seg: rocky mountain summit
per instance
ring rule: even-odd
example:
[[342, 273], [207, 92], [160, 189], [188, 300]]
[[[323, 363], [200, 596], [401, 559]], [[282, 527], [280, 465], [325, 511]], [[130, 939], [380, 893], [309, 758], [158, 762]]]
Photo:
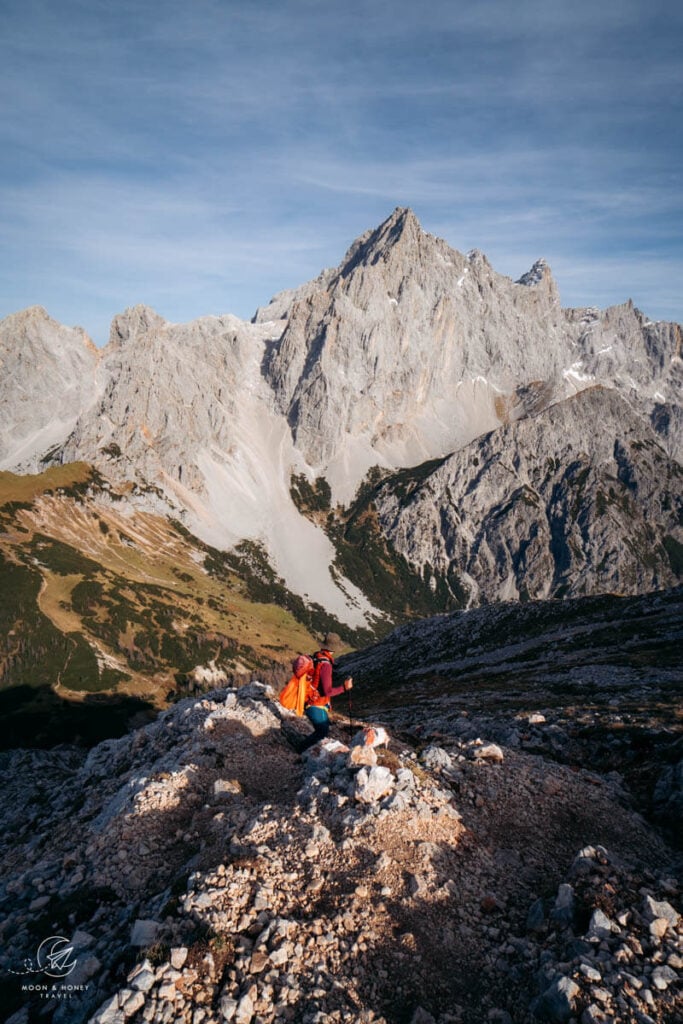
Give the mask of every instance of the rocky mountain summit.
[[[637, 812], [622, 779], [587, 766], [566, 765], [521, 746], [490, 742], [487, 719], [438, 716], [411, 725], [408, 712], [384, 751], [348, 746], [350, 734], [338, 720], [332, 738], [297, 762], [288, 740], [301, 729], [300, 721], [279, 707], [268, 688], [255, 683], [179, 702], [147, 727], [84, 752], [68, 748], [2, 753], [3, 952], [4, 1004], [12, 1024], [38, 1019], [56, 1024], [164, 1022], [372, 1022], [391, 1024], [559, 1021], [673, 1023], [681, 1012], [682, 924], [676, 854]], [[541, 714], [516, 711], [509, 724], [551, 742], [558, 728]], [[39, 953], [49, 936], [62, 953], [50, 975]]]
[[[560, 451], [556, 432], [537, 427], [536, 458], [578, 464], [604, 426], [609, 443], [621, 444], [617, 407], [634, 444], [639, 423], [648, 452], [656, 438], [670, 460], [680, 459], [682, 362], [680, 326], [648, 321], [630, 302], [604, 311], [563, 309], [550, 269], [541, 259], [516, 282], [497, 273], [478, 250], [464, 255], [424, 231], [411, 210], [397, 209], [382, 225], [357, 239], [339, 265], [303, 286], [274, 298], [249, 324], [228, 315], [172, 325], [147, 307], [135, 307], [114, 318], [109, 344], [98, 354], [80, 330], [59, 327], [37, 308], [9, 317], [0, 327], [0, 354], [4, 363], [2, 468], [25, 472], [59, 461], [87, 461], [122, 491], [133, 484], [148, 510], [181, 519], [200, 539], [224, 550], [244, 540], [262, 545], [273, 568], [291, 590], [355, 628], [375, 624], [385, 610], [345, 571], [323, 516], [304, 515], [292, 495], [294, 479], [329, 493], [328, 508], [348, 506], [370, 469], [387, 475], [450, 456], [480, 458], [497, 443], [478, 440], [491, 435], [507, 445], [525, 444], [523, 427], [586, 389], [601, 387], [623, 398], [619, 408], [611, 400], [591, 407], [601, 426], [597, 431], [584, 405], [574, 403]], [[603, 572], [595, 549], [590, 557], [563, 556], [575, 546], [573, 518], [551, 515], [554, 553], [548, 556], [547, 523], [528, 552], [547, 550], [537, 562], [541, 574], [527, 583], [528, 592], [596, 590], [610, 579], [633, 590], [677, 579], [678, 553], [667, 569], [661, 546], [670, 535], [669, 550], [679, 553], [677, 528], [647, 505], [650, 494], [644, 487], [629, 494], [637, 524], [646, 518], [655, 563]], [[443, 544], [430, 535], [416, 536], [416, 523], [387, 526], [395, 511], [387, 508], [379, 517], [385, 543], [398, 549], [420, 572], [428, 560], [444, 578], [463, 576], [462, 598], [471, 602], [522, 594], [518, 553], [496, 562], [495, 583], [489, 588], [478, 569], [489, 565], [487, 552], [471, 554], [470, 545], [489, 531], [488, 509], [504, 504], [505, 486], [495, 491], [493, 465], [473, 520], [455, 542], [450, 510]], [[622, 541], [620, 520], [607, 541], [611, 552]], [[524, 515], [512, 529], [522, 536], [531, 524]], [[587, 532], [603, 535], [609, 515]], [[598, 510], [582, 505], [576, 516], [584, 519]], [[509, 524], [527, 506], [516, 500]]]
[[494, 271], [485, 256], [476, 250], [464, 256], [423, 230], [411, 210], [399, 209], [382, 226], [357, 239], [336, 271], [320, 279], [317, 289], [309, 286], [291, 304], [286, 327], [268, 362], [268, 376], [307, 463], [329, 478], [335, 491], [349, 498], [356, 480], [372, 465], [404, 467], [453, 451], [481, 434], [597, 382], [620, 390], [648, 417], [660, 406], [680, 406], [681, 334], [679, 326], [650, 323], [630, 303], [602, 312], [593, 309], [563, 310], [550, 268], [541, 260], [516, 283]]

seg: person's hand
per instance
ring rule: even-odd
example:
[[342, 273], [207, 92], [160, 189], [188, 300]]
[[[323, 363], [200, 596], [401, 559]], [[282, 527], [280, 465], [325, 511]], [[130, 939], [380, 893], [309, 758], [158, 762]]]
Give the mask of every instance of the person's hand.
[[347, 677], [344, 681], [343, 685], [344, 685], [345, 690], [349, 690], [353, 688], [353, 681], [352, 677]]

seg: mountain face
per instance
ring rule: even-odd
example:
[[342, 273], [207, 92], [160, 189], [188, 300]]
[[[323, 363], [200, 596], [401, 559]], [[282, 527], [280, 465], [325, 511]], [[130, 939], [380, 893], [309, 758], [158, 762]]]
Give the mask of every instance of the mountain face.
[[[96, 466], [120, 486], [133, 479], [141, 486], [159, 489], [147, 497], [155, 510], [186, 514], [196, 534], [216, 547], [229, 548], [244, 538], [263, 540], [276, 567], [292, 588], [357, 626], [372, 608], [348, 580], [343, 594], [326, 569], [335, 555], [331, 542], [317, 526], [300, 516], [289, 493], [292, 472], [305, 466], [294, 448], [287, 423], [272, 410], [272, 396], [261, 374], [261, 365], [273, 336], [273, 325], [251, 325], [231, 316], [203, 318], [188, 325], [169, 324], [146, 307], [136, 307], [115, 319], [109, 344], [102, 355], [102, 399], [81, 418], [63, 450], [65, 460], [82, 459]], [[302, 548], [308, 553], [306, 563], [299, 557]]]
[[97, 394], [96, 370], [99, 360], [98, 351], [82, 329], [64, 327], [49, 317], [42, 307], [33, 307], [8, 317], [0, 322], [0, 406], [2, 410], [2, 428], [0, 432], [0, 469], [32, 469], [36, 461], [64, 443], [82, 413], [94, 400]]
[[680, 394], [683, 379], [679, 325], [649, 323], [630, 303], [600, 313], [596, 310], [563, 310], [549, 267], [541, 260], [516, 283], [497, 273], [477, 250], [465, 257], [423, 231], [412, 212], [398, 209], [381, 227], [356, 241], [338, 269], [292, 302], [286, 328], [268, 360], [267, 372], [281, 409], [287, 416], [297, 445], [310, 465], [327, 476], [334, 490], [343, 500], [352, 497], [358, 478], [372, 465], [409, 466], [450, 452], [482, 434], [598, 382], [627, 393], [641, 413], [648, 415]]
[[683, 469], [666, 455], [651, 432], [616, 392], [593, 387], [530, 418], [499, 428], [448, 457], [426, 475], [405, 473], [390, 479], [373, 496], [382, 529], [397, 550], [424, 574], [444, 577], [471, 603], [570, 596], [600, 592], [640, 593], [675, 586], [680, 555], [680, 524], [683, 518]]
[[465, 257], [423, 232], [411, 211], [399, 211], [387, 222], [355, 243], [336, 272], [318, 290], [294, 301], [284, 333], [272, 353], [266, 370], [281, 409], [288, 417], [296, 443], [311, 466], [324, 473], [342, 499], [351, 498], [357, 481], [371, 465], [408, 466], [450, 451], [502, 422], [518, 383], [550, 377], [561, 379], [562, 368], [574, 359], [562, 331], [563, 317], [554, 283], [547, 268], [527, 284], [516, 285], [494, 272], [484, 256], [476, 252]]
[[[4, 367], [2, 466], [22, 471], [40, 468], [41, 460], [88, 462], [141, 508], [180, 519], [203, 541], [225, 550], [244, 540], [258, 543], [289, 588], [354, 628], [377, 621], [384, 608], [348, 566], [337, 544], [343, 512], [372, 467], [386, 476], [372, 516], [382, 542], [424, 578], [445, 580], [459, 602], [592, 591], [606, 585], [632, 591], [668, 585], [680, 570], [681, 529], [675, 518], [680, 485], [674, 460], [681, 456], [681, 327], [648, 321], [631, 303], [605, 310], [564, 310], [548, 266], [541, 259], [516, 282], [495, 272], [481, 252], [462, 255], [423, 230], [410, 210], [398, 210], [379, 227], [357, 239], [338, 267], [271, 301], [249, 324], [228, 315], [173, 325], [142, 305], [115, 317], [108, 346], [98, 353], [79, 330], [60, 327], [35, 308], [0, 324]], [[445, 461], [439, 469], [416, 471], [422, 482], [409, 507], [400, 496], [402, 475], [432, 460]], [[329, 492], [324, 511], [302, 510], [293, 480]]]

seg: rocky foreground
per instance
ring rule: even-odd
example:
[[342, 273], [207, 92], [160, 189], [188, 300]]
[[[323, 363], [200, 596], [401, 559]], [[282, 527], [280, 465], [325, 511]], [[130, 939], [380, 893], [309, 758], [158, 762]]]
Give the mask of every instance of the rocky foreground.
[[[621, 776], [563, 764], [543, 755], [558, 728], [541, 714], [511, 717], [509, 746], [472, 713], [446, 719], [403, 716], [387, 749], [348, 748], [350, 729], [338, 719], [332, 740], [299, 759], [288, 742], [308, 726], [280, 708], [268, 687], [254, 683], [180, 702], [143, 729], [85, 752], [69, 748], [2, 753], [2, 1003], [11, 1024], [159, 1022], [266, 1024], [271, 1021], [472, 1024], [480, 1022], [674, 1022], [683, 1016], [681, 891], [676, 852], [636, 810]], [[52, 951], [74, 950], [46, 970], [46, 939]]]

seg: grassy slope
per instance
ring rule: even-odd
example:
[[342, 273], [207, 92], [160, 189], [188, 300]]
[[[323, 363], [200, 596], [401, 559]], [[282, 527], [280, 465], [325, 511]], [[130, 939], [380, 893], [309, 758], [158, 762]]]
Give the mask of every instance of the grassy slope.
[[187, 672], [211, 659], [230, 676], [254, 671], [279, 677], [291, 654], [316, 646], [313, 629], [338, 625], [331, 619], [321, 623], [273, 578], [260, 582], [254, 552], [224, 556], [205, 547], [182, 528], [158, 516], [130, 510], [88, 466], [77, 464], [50, 469], [32, 478], [0, 472], [0, 713], [16, 724], [18, 711], [55, 709], [59, 701], [92, 703], [96, 694], [130, 698], [160, 707], [172, 689], [181, 694], [188, 691]]

